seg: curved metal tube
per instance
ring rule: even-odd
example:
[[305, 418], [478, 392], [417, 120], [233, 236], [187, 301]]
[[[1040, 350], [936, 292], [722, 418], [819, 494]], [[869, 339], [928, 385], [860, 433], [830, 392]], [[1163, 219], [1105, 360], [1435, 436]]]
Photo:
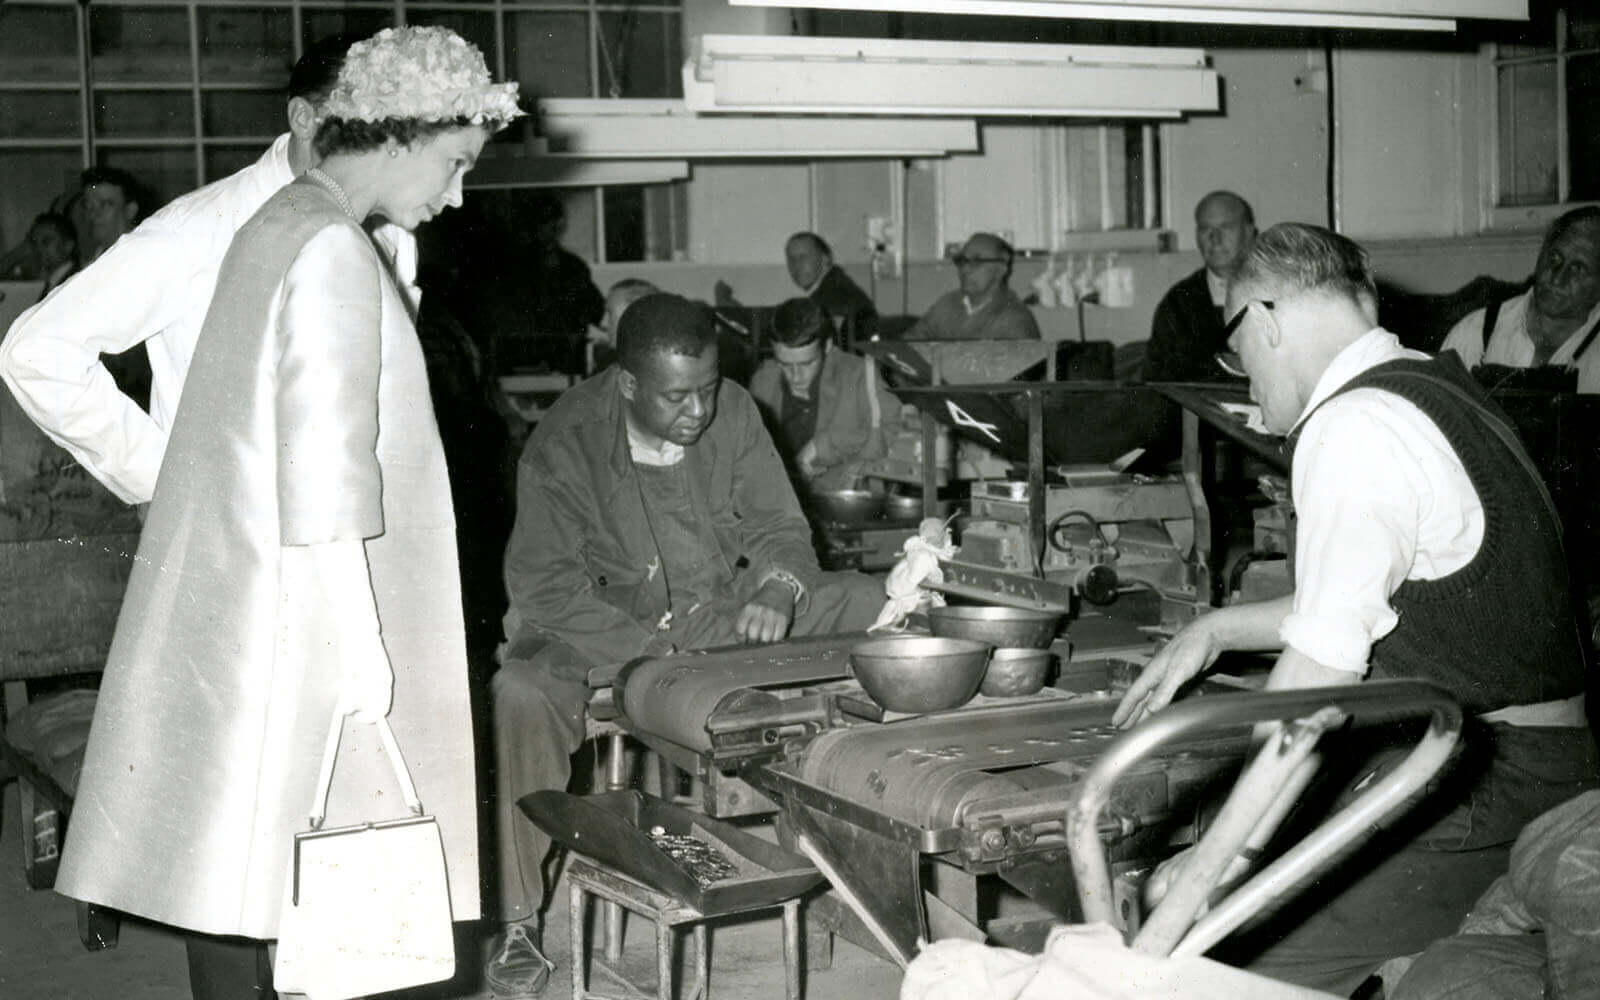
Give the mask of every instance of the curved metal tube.
[[[1082, 781], [1066, 815], [1068, 845], [1085, 920], [1116, 924], [1109, 872], [1099, 834], [1100, 816], [1116, 783], [1136, 764], [1169, 743], [1208, 731], [1268, 721], [1303, 718], [1328, 707], [1359, 719], [1376, 714], [1390, 718], [1428, 713], [1433, 717], [1428, 734], [1404, 765], [1305, 842], [1326, 846], [1318, 835], [1360, 808], [1362, 824], [1396, 805], [1408, 792], [1398, 791], [1400, 784], [1411, 784], [1412, 761], [1437, 759], [1414, 786], [1420, 787], [1444, 759], [1458, 738], [1462, 722], [1461, 706], [1442, 688], [1420, 680], [1366, 682], [1345, 686], [1194, 698], [1165, 708], [1111, 742]], [[1372, 792], [1384, 792], [1383, 801], [1375, 802]], [[1298, 848], [1282, 860], [1287, 861], [1302, 853]], [[1309, 859], [1300, 858], [1296, 865], [1310, 865]], [[1245, 894], [1241, 889], [1227, 904]], [[1206, 920], [1210, 925], [1216, 916], [1215, 910]], [[1389, 780], [1400, 774], [1400, 783]], [[1260, 875], [1246, 889], [1261, 881]]]

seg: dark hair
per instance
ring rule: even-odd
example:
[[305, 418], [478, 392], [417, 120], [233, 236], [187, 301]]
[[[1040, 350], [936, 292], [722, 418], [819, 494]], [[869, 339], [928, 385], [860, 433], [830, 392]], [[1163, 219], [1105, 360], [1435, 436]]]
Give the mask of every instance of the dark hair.
[[1280, 223], [1259, 234], [1233, 280], [1238, 285], [1262, 283], [1292, 292], [1329, 291], [1368, 305], [1376, 302], [1375, 280], [1367, 252], [1352, 240], [1321, 227], [1302, 223]]
[[823, 309], [808, 297], [796, 297], [785, 301], [776, 308], [772, 322], [773, 343], [790, 348], [805, 347], [820, 340], [831, 339], [833, 331], [832, 325]]
[[307, 48], [291, 70], [287, 90], [287, 97], [304, 99], [315, 105], [320, 105], [328, 96], [335, 84], [350, 46], [365, 37], [357, 34], [339, 34], [322, 38]]
[[313, 141], [313, 146], [319, 157], [325, 158], [336, 153], [358, 153], [382, 147], [390, 138], [407, 147], [414, 143], [458, 128], [481, 127], [465, 116], [450, 120], [438, 121], [404, 118], [388, 118], [374, 122], [330, 118], [320, 123]]
[[54, 229], [59, 237], [76, 244], [77, 240], [76, 232], [68, 216], [55, 212], [44, 212], [35, 217], [30, 226], [30, 230], [41, 227]]
[[80, 176], [80, 186], [85, 189], [95, 185], [108, 184], [118, 187], [127, 200], [139, 202], [142, 194], [141, 185], [131, 174], [117, 168], [96, 165], [83, 170]]
[[616, 347], [619, 362], [624, 369], [637, 376], [643, 373], [657, 357], [672, 354], [700, 358], [708, 348], [715, 351], [717, 342], [715, 327], [711, 314], [705, 307], [673, 294], [657, 292], [635, 301], [623, 315], [616, 332]]
[[809, 241], [817, 251], [831, 258], [833, 253], [828, 243], [818, 234], [808, 231], [801, 231], [790, 236], [785, 245], [800, 240]]
[[1244, 223], [1253, 227], [1255, 223], [1253, 209], [1247, 201], [1235, 193], [1227, 190], [1216, 190], [1207, 194], [1197, 202], [1195, 211], [1197, 218], [1199, 213], [1207, 203], [1216, 200], [1229, 202], [1239, 209]]

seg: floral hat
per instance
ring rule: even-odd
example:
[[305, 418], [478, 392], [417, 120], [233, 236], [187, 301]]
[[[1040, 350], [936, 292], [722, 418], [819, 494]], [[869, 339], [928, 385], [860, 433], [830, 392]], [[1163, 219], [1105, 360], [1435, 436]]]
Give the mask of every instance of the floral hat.
[[483, 56], [477, 48], [447, 28], [405, 26], [383, 30], [349, 47], [333, 89], [321, 108], [323, 117], [372, 122], [393, 118], [432, 121], [450, 121], [463, 118], [475, 124], [504, 125], [523, 113], [517, 106], [518, 83], [493, 84]]

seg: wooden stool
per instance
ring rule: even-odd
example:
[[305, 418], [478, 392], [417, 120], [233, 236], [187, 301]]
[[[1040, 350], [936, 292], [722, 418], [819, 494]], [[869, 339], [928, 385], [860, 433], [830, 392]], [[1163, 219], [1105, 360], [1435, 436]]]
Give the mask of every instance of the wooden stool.
[[621, 995], [595, 992], [588, 989], [588, 935], [584, 926], [589, 895], [654, 921], [657, 928], [657, 1000], [673, 1000], [675, 927], [690, 924], [694, 948], [693, 966], [695, 977], [694, 991], [683, 994], [683, 1000], [709, 1000], [708, 917], [782, 907], [782, 918], [786, 1000], [800, 1000], [799, 898], [708, 915], [625, 876], [586, 860], [574, 860], [568, 872], [571, 906], [571, 951], [573, 1000], [633, 1000], [646, 994], [637, 990]]

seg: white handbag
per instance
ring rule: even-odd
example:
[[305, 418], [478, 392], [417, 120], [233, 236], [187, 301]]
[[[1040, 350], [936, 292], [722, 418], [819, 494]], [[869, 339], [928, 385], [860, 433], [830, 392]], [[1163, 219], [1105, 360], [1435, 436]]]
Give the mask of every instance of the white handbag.
[[275, 989], [285, 993], [302, 993], [314, 1000], [341, 1000], [441, 981], [454, 975], [455, 961], [445, 857], [438, 825], [424, 811], [387, 719], [376, 723], [411, 815], [403, 818], [321, 830], [344, 718], [336, 715], [330, 730], [307, 831], [295, 834], [291, 867], [285, 890], [274, 969]]

